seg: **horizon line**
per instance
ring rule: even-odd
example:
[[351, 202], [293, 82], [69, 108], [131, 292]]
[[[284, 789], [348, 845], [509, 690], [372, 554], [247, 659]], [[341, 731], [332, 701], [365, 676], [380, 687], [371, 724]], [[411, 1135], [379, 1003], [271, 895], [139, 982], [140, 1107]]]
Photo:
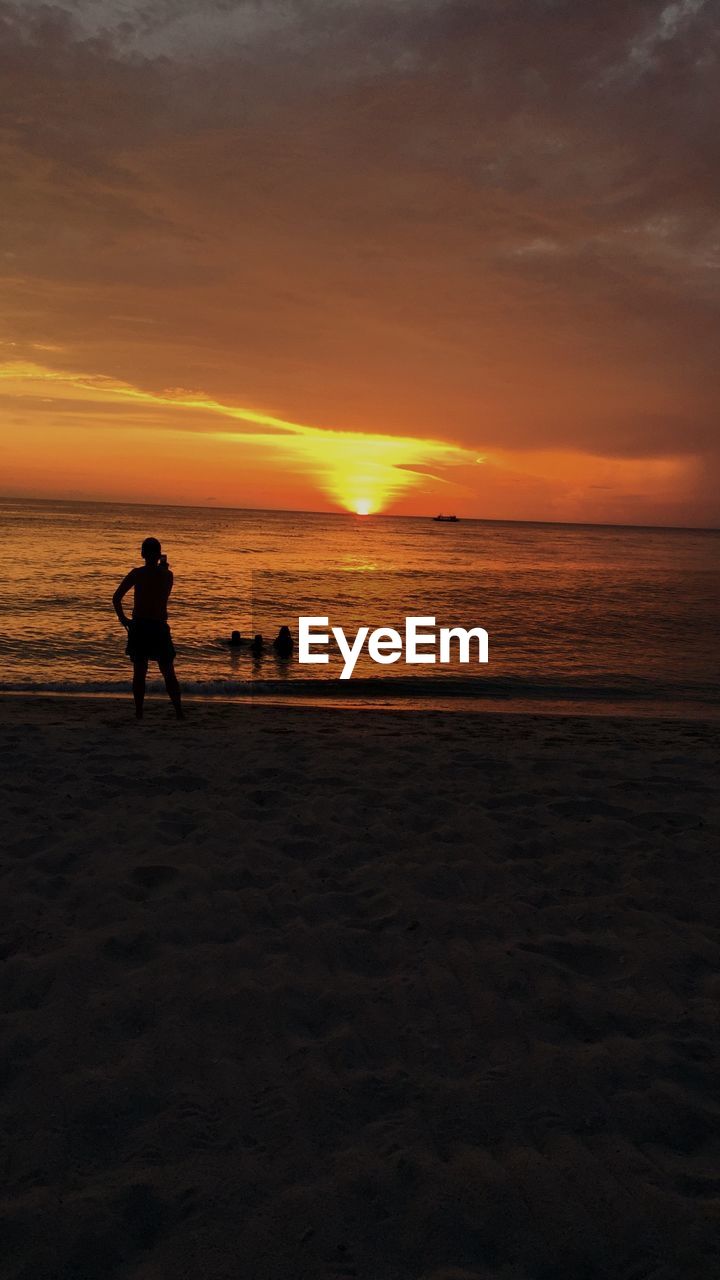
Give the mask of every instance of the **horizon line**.
[[[382, 512], [361, 516], [355, 512], [339, 510], [319, 510], [300, 508], [250, 507], [241, 506], [209, 505], [201, 503], [180, 503], [122, 500], [4, 495], [0, 494], [0, 502], [37, 503], [43, 502], [82, 505], [146, 507], [174, 510], [229, 511], [236, 512], [265, 512], [277, 514], [327, 516], [350, 519], [364, 523], [379, 519], [433, 520], [435, 516]], [[661, 530], [683, 532], [720, 532], [720, 525], [672, 525], [572, 520], [557, 520], [494, 518], [475, 516], [457, 516], [458, 523], [467, 522], [491, 524], [509, 524], [622, 529]]]

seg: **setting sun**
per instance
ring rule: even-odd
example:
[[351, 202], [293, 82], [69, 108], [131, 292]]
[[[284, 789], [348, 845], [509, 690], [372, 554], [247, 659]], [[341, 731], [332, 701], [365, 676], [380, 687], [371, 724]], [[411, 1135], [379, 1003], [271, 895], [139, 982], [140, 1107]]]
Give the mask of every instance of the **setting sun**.
[[[115, 488], [102, 491], [107, 500], [122, 498], [128, 491], [138, 495], [136, 467], [126, 439], [142, 437], [145, 456], [163, 463], [150, 469], [155, 487], [161, 474], [161, 488], [140, 496], [192, 501], [194, 486], [226, 505], [240, 505], [261, 488], [266, 500], [278, 506], [299, 505], [304, 491], [306, 506], [330, 504], [361, 516], [378, 513], [413, 493], [423, 506], [432, 500], [423, 496], [442, 474], [456, 475], [456, 469], [473, 458], [469, 451], [440, 439], [320, 428], [181, 389], [152, 391], [115, 379], [16, 359], [0, 361], [0, 397], [7, 408], [14, 406], [26, 430], [17, 432], [6, 448], [5, 465], [12, 464], [20, 477], [25, 473], [36, 488], [52, 487], [66, 468], [77, 484], [85, 475], [77, 459], [81, 457], [88, 477], [111, 476]], [[90, 451], [87, 422], [93, 420]], [[28, 461], [30, 443], [36, 452]]]

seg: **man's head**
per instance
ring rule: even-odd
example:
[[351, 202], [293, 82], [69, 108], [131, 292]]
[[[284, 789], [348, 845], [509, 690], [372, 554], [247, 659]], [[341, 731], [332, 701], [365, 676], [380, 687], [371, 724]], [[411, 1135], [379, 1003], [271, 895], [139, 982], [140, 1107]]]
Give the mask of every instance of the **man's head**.
[[161, 545], [158, 539], [154, 537], [148, 537], [143, 542], [141, 548], [141, 554], [146, 563], [153, 565], [159, 561], [161, 553]]

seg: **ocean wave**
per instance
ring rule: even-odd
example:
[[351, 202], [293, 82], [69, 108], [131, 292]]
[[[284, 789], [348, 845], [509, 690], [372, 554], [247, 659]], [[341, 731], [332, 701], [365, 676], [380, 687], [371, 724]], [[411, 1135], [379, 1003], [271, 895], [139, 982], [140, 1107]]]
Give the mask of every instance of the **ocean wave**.
[[[524, 679], [516, 677], [468, 678], [448, 676], [444, 678], [412, 677], [355, 678], [347, 681], [323, 679], [228, 679], [186, 680], [182, 682], [183, 691], [192, 696], [237, 698], [268, 697], [292, 701], [303, 698], [340, 700], [397, 699], [409, 698], [418, 701], [457, 698], [470, 701], [495, 700], [546, 700], [568, 702], [635, 702], [704, 704], [710, 707], [720, 706], [720, 685], [695, 682], [671, 683], [613, 675], [605, 683], [582, 678], [552, 679]], [[123, 695], [129, 692], [128, 680], [94, 680], [18, 681], [0, 682], [0, 693], [26, 694], [53, 693], [92, 695]], [[162, 681], [149, 680], [148, 693], [163, 692]]]

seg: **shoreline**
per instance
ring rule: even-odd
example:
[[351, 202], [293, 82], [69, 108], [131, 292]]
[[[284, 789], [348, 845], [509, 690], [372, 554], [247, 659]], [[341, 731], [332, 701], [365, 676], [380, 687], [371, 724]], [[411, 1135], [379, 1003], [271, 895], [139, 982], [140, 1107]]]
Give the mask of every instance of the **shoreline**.
[[[306, 713], [313, 710], [335, 711], [350, 714], [448, 714], [460, 716], [501, 718], [618, 720], [644, 722], [701, 724], [717, 727], [720, 721], [720, 707], [689, 703], [669, 703], [660, 707], [654, 703], [618, 702], [595, 699], [565, 703], [550, 699], [496, 698], [492, 699], [430, 696], [419, 700], [410, 695], [400, 697], [370, 698], [352, 694], [311, 696], [303, 694], [285, 697], [279, 694], [253, 695], [236, 695], [183, 693], [183, 702], [190, 715], [214, 708], [273, 708]], [[114, 691], [20, 690], [0, 690], [0, 707], [4, 703], [65, 702], [127, 704], [131, 708], [131, 691], [129, 683], [127, 689]], [[167, 694], [151, 687], [146, 694], [146, 709], [167, 705]]]

